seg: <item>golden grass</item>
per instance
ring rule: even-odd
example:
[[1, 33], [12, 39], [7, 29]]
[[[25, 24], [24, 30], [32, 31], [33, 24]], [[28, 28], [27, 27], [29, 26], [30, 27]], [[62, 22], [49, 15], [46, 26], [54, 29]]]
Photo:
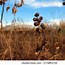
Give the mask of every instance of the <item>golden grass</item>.
[[0, 60], [65, 60], [65, 30], [64, 32], [65, 28], [64, 24], [61, 24], [60, 27], [61, 28], [59, 32], [57, 28], [55, 29], [56, 28], [51, 28], [47, 27], [44, 29], [42, 30], [39, 26], [39, 30], [38, 28], [36, 32], [36, 28], [30, 29], [27, 30], [27, 28], [25, 28], [26, 30], [22, 30], [22, 28], [6, 30], [3, 29], [2, 34], [0, 30]]

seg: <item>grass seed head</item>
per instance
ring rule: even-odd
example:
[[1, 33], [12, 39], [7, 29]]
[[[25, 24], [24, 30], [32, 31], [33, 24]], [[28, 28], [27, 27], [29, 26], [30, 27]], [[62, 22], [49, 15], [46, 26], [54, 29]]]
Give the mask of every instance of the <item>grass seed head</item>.
[[21, 0], [21, 3], [24, 4], [24, 2], [25, 1]]
[[37, 26], [41, 24], [39, 22], [35, 22], [34, 25], [35, 26]]
[[20, 4], [18, 3], [17, 5], [15, 2], [14, 6], [19, 7], [23, 6], [22, 5], [22, 3]]
[[10, 8], [10, 6], [7, 6], [6, 9], [7, 12]]
[[39, 28], [36, 28], [36, 32], [40, 33]]
[[16, 14], [17, 10], [14, 6], [12, 9], [12, 13]]
[[65, 2], [61, 3], [64, 5], [65, 5]]
[[34, 16], [36, 17], [40, 16], [39, 15], [38, 11], [37, 14], [36, 12]]
[[43, 20], [43, 17], [41, 15], [39, 19], [42, 20]]
[[4, 4], [3, 3], [2, 0], [0, 0], [0, 5]]
[[38, 19], [39, 24], [41, 21], [41, 19]]
[[41, 25], [40, 25], [42, 29], [45, 29], [45, 26], [42, 22]]
[[38, 21], [38, 18], [33, 18], [33, 21]]
[[0, 5], [1, 5], [7, 1], [8, 0], [0, 0]]

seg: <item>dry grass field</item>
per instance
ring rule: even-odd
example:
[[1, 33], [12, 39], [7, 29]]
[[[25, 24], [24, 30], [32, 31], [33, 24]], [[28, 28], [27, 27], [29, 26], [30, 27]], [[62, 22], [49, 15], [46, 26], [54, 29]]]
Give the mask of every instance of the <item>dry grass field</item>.
[[23, 28], [18, 28], [12, 29], [12, 28], [8, 30], [4, 30], [4, 28], [2, 32], [0, 30], [0, 60], [65, 60], [65, 25], [64, 23], [60, 25], [59, 28], [55, 28], [46, 26], [46, 28], [44, 29], [39, 28], [41, 27], [29, 29], [28, 28], [22, 29]]

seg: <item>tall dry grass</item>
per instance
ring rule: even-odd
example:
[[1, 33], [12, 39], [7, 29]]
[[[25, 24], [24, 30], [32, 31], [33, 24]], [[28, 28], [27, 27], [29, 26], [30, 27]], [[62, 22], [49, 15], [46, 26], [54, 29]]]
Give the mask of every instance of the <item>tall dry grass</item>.
[[[65, 60], [65, 50], [64, 52], [65, 48], [65, 26], [64, 24], [60, 24], [60, 27], [59, 28], [55, 28], [48, 26], [50, 27], [46, 26], [45, 29], [41, 29], [40, 27], [36, 28], [28, 29], [28, 31], [26, 27], [23, 31], [22, 28], [17, 28], [19, 29], [15, 28], [10, 27], [12, 28], [8, 30], [3, 29], [3, 30], [2, 34], [0, 31], [0, 60]], [[2, 35], [2, 40], [1, 38]]]

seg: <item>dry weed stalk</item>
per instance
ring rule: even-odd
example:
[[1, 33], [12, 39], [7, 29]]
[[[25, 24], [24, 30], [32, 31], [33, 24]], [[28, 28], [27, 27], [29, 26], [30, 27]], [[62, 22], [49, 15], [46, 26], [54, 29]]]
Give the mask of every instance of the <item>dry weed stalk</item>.
[[[40, 23], [43, 19], [43, 17], [41, 15], [39, 18], [39, 13], [35, 13], [35, 15], [34, 16], [38, 18], [33, 18], [34, 24], [35, 26], [39, 26], [40, 24], [40, 26], [42, 29], [43, 36], [42, 45], [40, 47], [37, 42], [37, 47], [35, 55], [36, 53], [37, 56], [37, 60], [42, 51], [44, 46], [46, 43], [46, 37], [45, 30], [45, 26], [42, 22], [41, 25]], [[39, 29], [38, 28], [35, 30], [39, 32]], [[37, 24], [38, 22], [39, 24]], [[36, 21], [36, 22], [35, 23], [35, 21]], [[35, 25], [36, 24], [38, 25]]]

